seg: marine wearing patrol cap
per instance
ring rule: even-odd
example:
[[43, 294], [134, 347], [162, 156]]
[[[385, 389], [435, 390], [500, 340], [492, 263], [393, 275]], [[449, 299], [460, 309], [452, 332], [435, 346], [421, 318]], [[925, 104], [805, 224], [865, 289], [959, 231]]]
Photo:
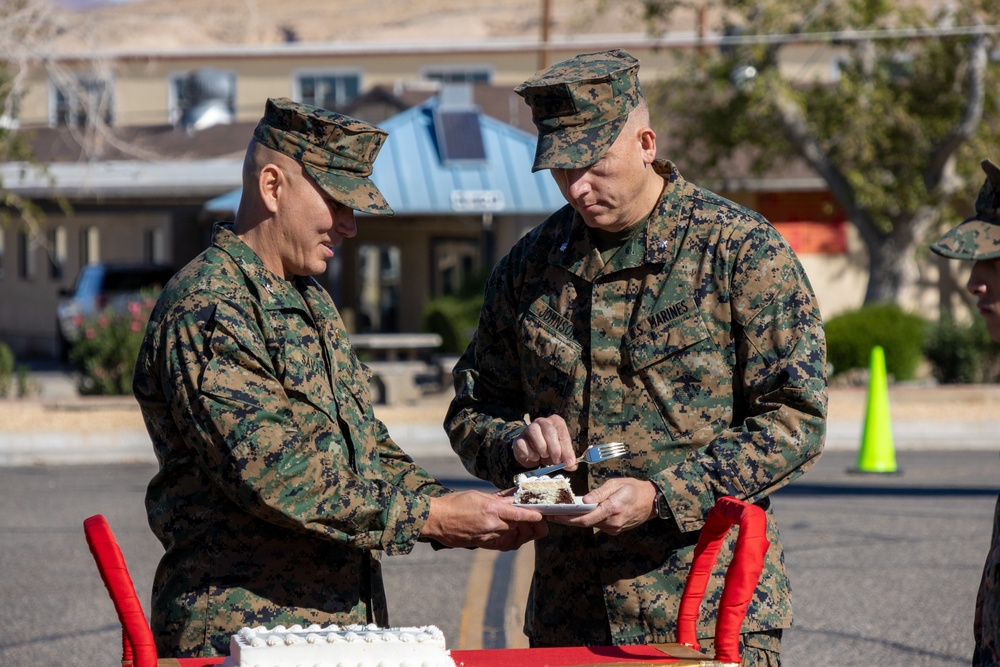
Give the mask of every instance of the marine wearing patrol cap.
[[555, 168], [582, 168], [594, 163], [607, 151], [619, 134], [630, 112], [637, 106], [642, 95], [638, 79], [639, 61], [622, 49], [577, 55], [539, 72], [516, 88], [515, 92], [523, 97], [532, 110], [534, 122], [538, 130], [538, 139], [532, 172]]
[[954, 259], [987, 260], [1000, 258], [1000, 168], [988, 159], [981, 162], [981, 166], [986, 174], [986, 179], [980, 191], [975, 204], [976, 214], [962, 222], [930, 246], [931, 250], [942, 256]]
[[286, 98], [272, 98], [267, 100], [264, 114], [254, 131], [254, 136], [257, 141], [302, 163], [306, 171], [315, 182], [335, 200], [358, 211], [374, 214], [393, 214], [392, 210], [381, 193], [370, 179], [373, 163], [387, 136], [386, 132], [357, 119], [320, 108], [294, 102]]

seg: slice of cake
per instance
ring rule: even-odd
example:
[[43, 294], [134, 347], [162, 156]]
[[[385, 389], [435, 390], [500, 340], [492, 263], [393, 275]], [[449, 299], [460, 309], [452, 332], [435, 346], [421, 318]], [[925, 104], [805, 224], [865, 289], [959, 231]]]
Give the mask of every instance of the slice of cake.
[[231, 637], [230, 654], [223, 667], [295, 667], [305, 665], [314, 667], [456, 667], [446, 647], [444, 635], [436, 626], [381, 628], [375, 625], [321, 626], [315, 624], [305, 628], [297, 624], [290, 627], [277, 626], [272, 629], [261, 627], [245, 627]]
[[550, 505], [561, 504], [575, 504], [575, 499], [568, 478], [561, 475], [553, 476], [529, 476], [521, 473], [516, 479], [517, 489], [514, 496], [514, 502], [518, 504]]

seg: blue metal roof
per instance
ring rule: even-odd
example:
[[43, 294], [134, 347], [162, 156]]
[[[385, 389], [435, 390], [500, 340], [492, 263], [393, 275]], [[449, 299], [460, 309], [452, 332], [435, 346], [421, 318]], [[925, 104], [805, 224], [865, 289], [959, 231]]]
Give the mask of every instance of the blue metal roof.
[[372, 178], [397, 214], [452, 214], [465, 211], [483, 212], [488, 211], [517, 214], [553, 212], [566, 203], [548, 171], [531, 173], [536, 141], [535, 136], [479, 113], [479, 121], [487, 160], [479, 164], [444, 165], [441, 160], [435, 134], [433, 114], [438, 98], [432, 98], [423, 104], [409, 109], [383, 122], [381, 127], [390, 134], [375, 163]]
[[230, 220], [237, 210], [243, 188], [238, 188], [208, 200], [203, 206], [202, 210], [205, 215], [213, 215], [219, 217], [228, 215]]
[[[379, 126], [390, 133], [375, 163], [371, 177], [397, 215], [447, 215], [491, 212], [499, 214], [548, 214], [558, 209], [566, 203], [547, 170], [531, 173], [536, 141], [536, 136], [482, 114], [478, 114], [486, 158], [483, 162], [442, 163], [436, 137], [433, 114], [438, 98], [431, 99], [388, 119]], [[208, 201], [204, 208], [207, 213], [235, 212], [241, 192], [237, 189]]]

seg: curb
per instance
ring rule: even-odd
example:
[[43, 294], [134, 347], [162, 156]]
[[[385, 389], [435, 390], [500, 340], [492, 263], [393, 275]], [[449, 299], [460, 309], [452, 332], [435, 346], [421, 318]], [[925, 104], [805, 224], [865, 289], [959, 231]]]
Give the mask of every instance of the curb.
[[59, 431], [28, 433], [0, 433], [0, 466], [73, 465], [107, 463], [157, 463], [146, 431], [127, 431], [87, 433], [70, 433]]
[[[895, 451], [924, 451], [993, 450], [1000, 449], [1000, 422], [990, 421], [968, 422], [923, 420], [925, 421], [898, 421], [891, 424]], [[864, 421], [829, 421], [827, 427], [825, 451], [856, 451], [860, 449], [863, 437]]]
[[[111, 432], [86, 432], [44, 431], [32, 433], [0, 433], [0, 466], [72, 465], [110, 463], [133, 464], [157, 464], [147, 433], [143, 430], [124, 430]], [[920, 451], [995, 450], [1000, 446], [1000, 422], [968, 422], [913, 421], [892, 424], [895, 451]], [[415, 458], [446, 457], [455, 456], [440, 425], [405, 423], [386, 421], [387, 428], [394, 441], [406, 452]], [[863, 421], [836, 421], [829, 423], [825, 451], [859, 451], [862, 439]]]
[[[72, 465], [110, 463], [157, 464], [146, 430], [83, 432], [49, 431], [5, 433], [0, 431], [0, 466]], [[454, 456], [442, 427], [418, 424], [396, 424], [386, 422], [390, 434], [405, 452], [415, 457]]]

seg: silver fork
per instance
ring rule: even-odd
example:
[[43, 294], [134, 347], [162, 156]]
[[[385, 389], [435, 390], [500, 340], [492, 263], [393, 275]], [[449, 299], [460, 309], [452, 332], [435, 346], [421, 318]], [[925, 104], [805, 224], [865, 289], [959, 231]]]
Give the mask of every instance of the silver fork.
[[[584, 462], [591, 463], [596, 463], [622, 456], [627, 453], [627, 448], [625, 444], [620, 442], [614, 442], [597, 445], [592, 445], [586, 449], [584, 453], [575, 461], [578, 463]], [[524, 474], [530, 477], [535, 477], [548, 474], [555, 471], [562, 469], [567, 465], [565, 462], [529, 471]]]

